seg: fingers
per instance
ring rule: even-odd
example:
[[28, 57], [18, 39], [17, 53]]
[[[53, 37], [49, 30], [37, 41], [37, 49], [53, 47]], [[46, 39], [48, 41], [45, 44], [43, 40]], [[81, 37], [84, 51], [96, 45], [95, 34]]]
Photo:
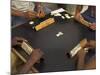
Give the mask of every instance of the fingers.
[[21, 37], [14, 37], [12, 40], [12, 46], [19, 45], [21, 45], [23, 41], [27, 42], [27, 40]]
[[21, 37], [15, 37], [15, 40], [20, 41], [26, 41], [27, 43], [27, 40]]
[[37, 17], [41, 18], [45, 16], [45, 14], [42, 8], [38, 10], [38, 12]]
[[88, 46], [94, 48], [96, 47], [96, 41], [92, 40], [91, 39], [88, 43]]
[[96, 30], [96, 24], [94, 23], [93, 22], [90, 26], [90, 27], [92, 30]]
[[36, 17], [36, 12], [28, 12], [28, 17], [31, 19]]

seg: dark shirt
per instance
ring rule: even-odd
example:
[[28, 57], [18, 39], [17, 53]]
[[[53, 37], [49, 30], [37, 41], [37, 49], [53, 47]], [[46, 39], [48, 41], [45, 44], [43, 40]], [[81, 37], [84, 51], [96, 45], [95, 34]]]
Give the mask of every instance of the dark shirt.
[[82, 12], [82, 16], [84, 17], [84, 19], [92, 23], [96, 23], [96, 6], [89, 6], [87, 10], [83, 13]]

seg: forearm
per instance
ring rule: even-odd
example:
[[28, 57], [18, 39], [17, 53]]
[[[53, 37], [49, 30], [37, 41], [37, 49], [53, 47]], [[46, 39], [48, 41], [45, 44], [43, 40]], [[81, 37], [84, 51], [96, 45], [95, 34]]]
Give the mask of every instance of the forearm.
[[84, 61], [82, 59], [84, 58], [80, 57], [82, 58], [78, 60], [77, 66], [77, 70], [82, 70], [84, 67]]
[[77, 70], [84, 69], [85, 60], [85, 56], [86, 54], [83, 49], [79, 51], [77, 55]]
[[18, 16], [24, 16], [24, 13], [20, 11], [16, 10], [12, 10], [11, 13], [11, 15]]
[[96, 45], [96, 41], [94, 40], [89, 40], [87, 44], [86, 43], [86, 47], [90, 49], [94, 49], [95, 51]]
[[85, 20], [81, 14], [81, 9], [82, 11], [83, 6], [79, 5], [76, 7], [75, 17], [75, 21], [76, 20], [82, 24], [88, 27], [92, 24], [91, 23]]
[[77, 22], [78, 21], [84, 25], [88, 27], [90, 27], [91, 23], [87, 21], [80, 15], [78, 20], [77, 18]]
[[37, 13], [32, 11], [23, 12], [14, 10], [14, 11], [11, 12], [12, 15], [17, 16], [23, 17], [29, 19], [35, 18]]
[[79, 13], [75, 15], [75, 20], [76, 20], [82, 24], [88, 27], [92, 24], [91, 23], [85, 20], [80, 13]]

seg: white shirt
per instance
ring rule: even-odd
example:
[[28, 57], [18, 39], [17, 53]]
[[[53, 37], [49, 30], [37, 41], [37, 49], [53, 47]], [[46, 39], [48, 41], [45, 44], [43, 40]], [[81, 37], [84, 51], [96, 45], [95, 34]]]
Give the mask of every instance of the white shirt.
[[24, 12], [30, 11], [34, 11], [35, 5], [33, 2], [29, 1], [23, 1], [15, 0], [11, 0], [12, 4], [11, 2], [11, 9], [12, 9]]
[[87, 9], [88, 11], [88, 6], [83, 6], [83, 7], [80, 13], [84, 13]]
[[[73, 15], [75, 15], [77, 5], [72, 4], [68, 4], [66, 7], [66, 11]], [[87, 5], [83, 5], [83, 7], [80, 13], [84, 13], [88, 8], [88, 6]]]

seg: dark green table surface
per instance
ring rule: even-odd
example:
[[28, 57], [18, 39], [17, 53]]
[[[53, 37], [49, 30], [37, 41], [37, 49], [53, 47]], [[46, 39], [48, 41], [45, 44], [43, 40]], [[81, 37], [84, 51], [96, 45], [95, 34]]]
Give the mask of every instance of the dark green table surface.
[[[73, 59], [69, 59], [65, 54], [67, 53], [65, 52], [68, 52], [74, 47], [84, 38], [93, 39], [95, 40], [95, 31], [90, 30], [86, 27], [85, 27], [79, 23], [73, 20], [74, 19], [68, 20], [63, 20], [65, 21], [58, 19], [55, 23], [41, 30], [36, 32], [36, 31], [33, 30], [31, 26], [27, 23], [13, 29], [12, 30], [12, 37], [19, 36], [19, 37], [23, 37], [28, 40], [30, 44], [31, 44], [33, 48], [40, 48], [45, 54], [45, 58], [44, 63], [39, 64], [41, 65], [36, 66], [39, 70], [41, 72], [46, 72], [63, 71], [68, 71], [75, 70], [75, 61]], [[56, 34], [61, 31], [65, 34], [61, 36], [60, 37], [56, 37]], [[37, 20], [37, 23], [41, 21], [42, 20]]]

